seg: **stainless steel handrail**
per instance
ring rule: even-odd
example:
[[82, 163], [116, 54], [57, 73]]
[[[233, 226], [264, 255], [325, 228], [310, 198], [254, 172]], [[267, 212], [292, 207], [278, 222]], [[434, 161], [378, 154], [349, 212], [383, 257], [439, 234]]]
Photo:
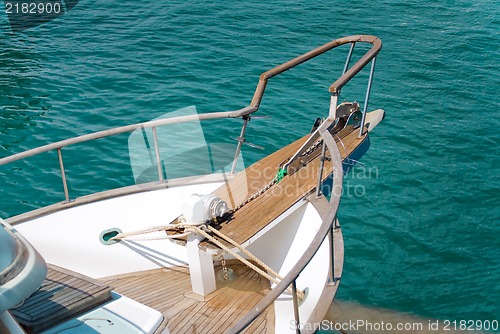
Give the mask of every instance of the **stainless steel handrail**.
[[19, 153], [6, 157], [0, 159], [0, 165], [3, 165], [32, 156], [42, 153], [65, 147], [79, 143], [115, 135], [127, 132], [131, 132], [139, 128], [151, 128], [169, 124], [181, 123], [200, 120], [218, 119], [225, 118], [238, 118], [255, 112], [257, 109], [253, 107], [246, 107], [236, 111], [218, 112], [185, 116], [181, 116], [151, 121], [113, 128], [79, 136], [56, 142], [42, 146]]
[[[9, 156], [0, 159], [0, 166], [48, 151], [57, 150], [65, 198], [65, 203], [69, 203], [70, 199], [62, 156], [62, 148], [79, 143], [133, 131], [139, 128], [151, 128], [154, 133], [158, 126], [185, 122], [227, 118], [243, 118], [244, 121], [236, 150], [231, 173], [234, 173], [237, 159], [241, 149], [250, 115], [258, 110], [267, 84], [269, 79], [277, 75], [339, 46], [350, 43], [351, 45], [342, 76], [333, 83], [329, 89], [332, 96], [330, 107], [330, 116], [334, 116], [336, 108], [338, 96], [342, 87], [348, 82], [367, 64], [372, 60], [372, 64], [366, 96], [362, 121], [360, 129], [360, 137], [364, 128], [364, 121], [369, 98], [376, 56], [381, 49], [382, 43], [377, 37], [366, 35], [355, 35], [334, 40], [263, 73], [260, 78], [250, 105], [235, 111], [218, 112], [176, 117], [128, 125], [83, 135], [45, 145]], [[349, 69], [349, 64], [355, 44], [361, 42], [373, 44], [372, 48]], [[155, 153], [157, 161], [158, 176], [160, 183], [164, 182], [161, 163], [156, 138], [155, 140]]]
[[122, 187], [82, 196], [74, 199], [68, 202], [59, 202], [11, 217], [5, 220], [10, 224], [13, 225], [29, 220], [35, 219], [39, 217], [73, 207], [96, 202], [107, 199], [128, 195], [144, 192], [190, 185], [194, 185], [204, 183], [210, 183], [227, 182], [230, 177], [224, 174], [212, 174], [200, 176], [201, 175], [167, 179], [164, 183], [156, 182], [151, 182]]
[[355, 43], [362, 42], [373, 44], [372, 48], [348, 70], [344, 69], [343, 75], [332, 84], [329, 89], [330, 93], [335, 94], [367, 64], [376, 56], [381, 49], [382, 43], [377, 37], [365, 35], [355, 35], [334, 40], [307, 53], [302, 55], [263, 73], [260, 77], [254, 96], [250, 105], [239, 110], [233, 111], [218, 112], [186, 116], [182, 116], [134, 124], [96, 132], [52, 143], [9, 156], [0, 159], [0, 165], [2, 165], [55, 149], [59, 149], [71, 145], [127, 132], [131, 132], [141, 127], [146, 128], [151, 128], [169, 124], [180, 123], [199, 120], [217, 119], [226, 118], [237, 118], [247, 116], [257, 111], [260, 105], [268, 80], [273, 77], [279, 74], [311, 59], [343, 44], [351, 43], [352, 45], [349, 55], [349, 60], [352, 53], [352, 48]]
[[[290, 285], [294, 283], [300, 274], [312, 259], [322, 244], [326, 237], [335, 226], [336, 218], [341, 196], [343, 176], [342, 163], [340, 152], [331, 134], [326, 130], [320, 133], [330, 153], [331, 161], [333, 168], [333, 188], [329, 203], [330, 205], [328, 212], [311, 243], [295, 265], [283, 279], [267, 294], [233, 327], [226, 333], [239, 333], [249, 325], [273, 303]], [[328, 277], [332, 280], [335, 280], [332, 267]], [[295, 306], [296, 322], [299, 314], [297, 305]], [[335, 256], [332, 251], [330, 256]], [[332, 264], [334, 259], [331, 259]]]

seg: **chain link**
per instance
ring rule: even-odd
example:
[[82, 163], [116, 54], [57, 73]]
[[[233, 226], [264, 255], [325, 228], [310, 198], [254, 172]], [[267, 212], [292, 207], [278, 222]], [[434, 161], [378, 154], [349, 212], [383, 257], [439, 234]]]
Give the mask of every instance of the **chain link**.
[[[251, 196], [244, 200], [244, 201], [234, 208], [233, 213], [237, 211], [247, 204], [261, 195], [268, 190], [275, 184], [279, 181], [276, 177], [258, 191]], [[301, 157], [307, 157], [317, 149], [319, 148], [319, 147], [323, 142], [324, 141], [320, 138], [312, 145], [305, 150], [301, 155]]]
[[229, 280], [228, 275], [228, 269], [226, 263], [226, 261], [223, 255], [221, 255], [221, 261], [223, 273], [223, 278], [225, 281]]

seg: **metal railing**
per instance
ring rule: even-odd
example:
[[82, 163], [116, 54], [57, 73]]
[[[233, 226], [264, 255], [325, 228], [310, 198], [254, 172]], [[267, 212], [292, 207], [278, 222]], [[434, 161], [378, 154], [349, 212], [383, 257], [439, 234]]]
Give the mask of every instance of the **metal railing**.
[[[244, 122], [240, 134], [231, 170], [231, 174], [235, 173], [236, 164], [242, 145], [245, 140], [245, 134], [250, 115], [258, 110], [268, 81], [271, 78], [296, 66], [320, 55], [339, 46], [350, 43], [351, 46], [342, 76], [333, 83], [329, 89], [331, 96], [330, 116], [334, 115], [331, 104], [335, 104], [333, 110], [336, 110], [338, 96], [342, 87], [348, 82], [367, 64], [372, 60], [372, 67], [365, 101], [363, 117], [360, 132], [361, 136], [364, 126], [365, 114], [366, 114], [376, 56], [381, 49], [382, 43], [377, 37], [366, 35], [355, 35], [334, 40], [265, 72], [261, 75], [252, 100], [249, 106], [235, 111], [218, 112], [176, 117], [134, 124], [96, 132], [71, 138], [35, 148], [0, 159], [0, 166], [19, 160], [53, 150], [57, 151], [65, 199], [64, 203], [70, 203], [70, 198], [62, 153], [63, 148], [79, 143], [133, 131], [140, 128], [151, 128], [153, 133], [159, 183], [164, 182], [159, 149], [156, 133], [156, 127], [164, 125], [213, 119], [232, 118], [243, 118]], [[372, 44], [372, 48], [349, 69], [349, 64], [355, 44], [360, 42]]]
[[71, 145], [120, 134], [133, 131], [137, 129], [151, 128], [153, 133], [153, 140], [158, 172], [158, 177], [160, 182], [164, 181], [163, 177], [158, 141], [156, 133], [156, 127], [165, 125], [213, 119], [232, 118], [239, 118], [254, 112], [258, 109], [251, 107], [246, 107], [236, 111], [207, 113], [203, 114], [175, 117], [164, 119], [134, 124], [96, 132], [60, 141], [32, 149], [0, 159], [0, 165], [4, 165], [16, 161], [50, 151], [57, 150], [58, 157], [65, 198], [65, 203], [70, 202], [70, 199], [62, 153], [62, 149]]
[[348, 56], [349, 61], [356, 43], [368, 43], [374, 46], [348, 70], [348, 61], [346, 67], [342, 76], [333, 83], [329, 88], [329, 92], [333, 95], [338, 95], [342, 87], [349, 81], [380, 52], [382, 45], [381, 40], [375, 36], [363, 35], [354, 35], [334, 40], [306, 53], [261, 74], [260, 79], [250, 106], [258, 108], [262, 99], [268, 80], [273, 77], [281, 73], [337, 47], [342, 45], [351, 43], [351, 49]]

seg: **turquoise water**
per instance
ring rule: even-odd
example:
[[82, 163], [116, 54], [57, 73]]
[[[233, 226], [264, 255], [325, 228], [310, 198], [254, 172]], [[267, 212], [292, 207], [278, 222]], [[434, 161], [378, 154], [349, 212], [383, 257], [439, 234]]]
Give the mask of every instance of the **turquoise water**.
[[[378, 60], [370, 106], [385, 109], [388, 116], [372, 134], [372, 148], [362, 159], [369, 176], [360, 168], [345, 181], [352, 191], [343, 197], [339, 215], [344, 228], [346, 262], [339, 298], [431, 318], [458, 320], [500, 320], [500, 246], [499, 113], [500, 3], [492, 0], [422, 1], [356, 1], [348, 2], [262, 1], [225, 4], [206, 1], [81, 1], [72, 11], [53, 21], [21, 33], [11, 33], [6, 16], [0, 14], [0, 157], [57, 140], [125, 124], [147, 120], [188, 105], [196, 105], [199, 112], [233, 110], [248, 105], [261, 72], [335, 38], [360, 33], [377, 35], [385, 43]], [[273, 118], [251, 120], [248, 136], [250, 141], [265, 148], [264, 152], [245, 146], [246, 163], [254, 161], [308, 132], [315, 117], [326, 115], [329, 98], [327, 88], [342, 70], [346, 48], [271, 80], [259, 113]], [[64, 155], [72, 196], [132, 184], [125, 135], [66, 149]], [[1, 217], [6, 217], [63, 199], [56, 154], [49, 153], [1, 168]], [[239, 134], [240, 121], [232, 121], [229, 129], [217, 121], [205, 128], [208, 141], [228, 143]], [[367, 73], [342, 92], [342, 97], [363, 102]]]

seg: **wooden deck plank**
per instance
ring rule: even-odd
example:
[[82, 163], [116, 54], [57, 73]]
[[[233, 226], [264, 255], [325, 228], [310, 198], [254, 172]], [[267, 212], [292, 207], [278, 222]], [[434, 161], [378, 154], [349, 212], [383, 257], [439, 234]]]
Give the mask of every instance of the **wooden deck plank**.
[[[241, 185], [248, 185], [248, 195], [251, 195], [260, 189], [274, 178], [278, 170], [279, 166], [283, 163], [302, 146], [309, 136], [309, 134], [276, 151], [248, 167], [245, 171], [238, 173], [228, 184], [223, 186], [215, 191], [214, 194], [227, 202], [230, 207], [234, 207], [231, 203], [231, 198], [227, 197], [227, 189], [231, 189], [233, 193], [236, 192], [241, 191]], [[352, 127], [347, 127], [336, 134], [334, 139], [338, 142], [353, 132], [357, 136], [358, 131], [353, 131]], [[316, 154], [320, 154], [318, 150]], [[252, 182], [248, 182], [249, 178]], [[242, 197], [240, 196], [232, 196], [235, 197]]]
[[[220, 231], [241, 244], [248, 240], [300, 199], [315, 189], [317, 184], [318, 170], [320, 161], [319, 156], [293, 174], [287, 176], [264, 193], [237, 211], [230, 222], [223, 225]], [[253, 172], [246, 175], [246, 183], [262, 187], [270, 181], [272, 177], [256, 179], [251, 179], [256, 168], [272, 168], [267, 162], [285, 161], [290, 153], [295, 151], [305, 139], [305, 137], [289, 145], [294, 149], [277, 151], [273, 159], [265, 160], [253, 168], [255, 164], [248, 168]], [[348, 129], [341, 131], [335, 138], [343, 159], [345, 158], [366, 139], [367, 133], [358, 139], [358, 130]], [[326, 163], [323, 175], [324, 180], [332, 172], [331, 163]], [[203, 249], [216, 247], [206, 240], [199, 245]], [[214, 192], [217, 195], [221, 195], [220, 189], [226, 187], [233, 189], [232, 184], [234, 179]], [[274, 170], [278, 171], [278, 165], [274, 165]]]
[[142, 285], [146, 283], [149, 284], [156, 284], [159, 286], [161, 286], [162, 279], [162, 275], [153, 275], [150, 277], [142, 277], [139, 279], [135, 279], [131, 282], [128, 284], [119, 285], [123, 288], [126, 288], [128, 292], [132, 295], [138, 294], [142, 294]]
[[256, 333], [274, 333], [274, 329], [273, 331], [268, 330], [266, 324], [267, 326], [267, 320], [265, 317], [259, 316], [247, 329], [242, 332], [243, 333], [247, 333], [251, 334]]
[[[54, 280], [54, 279], [47, 278], [44, 282], [42, 286], [43, 286], [43, 290], [33, 296], [33, 299], [28, 299], [23, 305], [23, 310], [29, 311], [33, 308], [37, 308], [39, 304], [44, 303], [47, 297], [53, 298], [60, 294], [62, 289], [63, 291], [65, 287], [58, 283], [65, 278], [59, 277]], [[64, 284], [71, 285], [77, 282], [77, 278], [70, 278], [64, 282], [66, 283]]]
[[177, 282], [167, 289], [167, 288], [160, 289], [155, 291], [152, 291], [148, 293], [137, 294], [136, 296], [141, 296], [141, 299], [148, 303], [157, 300], [161, 297], [169, 299], [170, 298], [174, 298], [181, 295], [184, 289], [190, 289], [189, 278], [187, 278], [188, 282], [184, 281]]
[[[201, 300], [190, 298], [192, 294], [190, 280], [185, 276], [171, 270], [166, 270], [151, 272], [133, 273], [135, 282], [140, 275], [141, 286], [139, 290], [125, 277], [110, 277], [102, 279], [115, 286], [115, 291], [131, 298], [129, 291], [134, 293], [135, 300], [158, 310], [168, 319], [167, 328], [173, 333], [219, 333], [230, 327], [253, 307], [270, 287], [270, 282], [236, 260], [227, 260], [228, 267], [234, 270], [235, 279], [229, 282], [217, 282], [217, 290]], [[274, 310], [271, 306], [268, 311], [269, 315], [258, 318], [258, 323], [253, 328], [263, 332], [262, 328], [274, 327]], [[216, 266], [215, 271], [219, 270], [221, 266]], [[156, 294], [156, 298], [152, 297]]]
[[[219, 327], [215, 329], [215, 325], [214, 327], [215, 331], [219, 333], [223, 333], [234, 324], [236, 319], [244, 316], [246, 308], [246, 301], [241, 300], [237, 300], [235, 304], [230, 307], [233, 311], [232, 313], [220, 318], [220, 320], [218, 323]], [[263, 296], [255, 293], [250, 297], [252, 298], [248, 302], [252, 304], [254, 303], [256, 304]]]
[[[200, 324], [204, 329], [200, 333], [220, 332], [215, 328], [220, 321], [224, 321], [224, 319], [237, 310], [234, 306], [236, 303], [244, 301], [251, 305], [252, 303], [253, 297], [251, 293], [251, 288], [255, 279], [254, 273], [249, 271], [245, 277], [240, 280], [240, 284], [233, 289], [226, 289], [220, 293], [221, 296], [214, 300], [219, 303], [211, 303], [212, 313], [208, 315], [207, 321], [203, 322]], [[245, 300], [239, 298], [237, 291], [250, 291], [250, 293], [247, 293]]]
[[72, 307], [72, 305], [77, 303], [81, 301], [82, 295], [86, 295], [91, 296], [97, 293], [103, 289], [93, 286], [92, 284], [88, 284], [83, 286], [76, 288], [72, 291], [69, 289], [63, 289], [52, 295], [47, 299], [58, 302], [47, 303], [46, 300], [43, 302], [30, 307], [30, 308], [25, 309], [26, 312], [30, 312], [33, 317], [42, 317], [43, 314], [56, 312], [58, 310]]
[[[231, 302], [231, 299], [235, 297], [229, 292], [225, 290], [219, 290], [217, 293], [217, 298], [214, 298], [210, 303], [210, 308], [205, 311], [207, 318], [199, 324], [205, 329], [199, 332], [201, 333], [209, 333], [212, 326], [216, 320], [216, 315], [229, 306]], [[251, 284], [249, 277], [253, 274], [249, 271], [239, 276], [242, 278], [234, 285], [234, 289], [239, 290], [245, 291]]]
[[185, 309], [188, 308], [197, 303], [197, 301], [193, 299], [185, 298], [178, 303], [177, 303], [172, 307], [166, 311], [165, 310], [164, 316], [168, 319], [167, 326], [168, 327], [170, 332], [172, 333], [176, 333], [176, 332], [175, 328], [172, 328], [172, 323], [176, 321], [181, 316], [181, 312]]
[[[131, 296], [140, 295], [143, 293], [142, 288], [143, 284], [147, 284], [158, 283], [158, 287], [160, 288], [164, 286], [161, 282], [163, 278], [161, 273], [168, 271], [171, 276], [175, 282], [182, 282], [182, 278], [189, 280], [189, 274], [176, 271], [172, 271], [168, 269], [163, 269], [157, 272], [152, 272], [150, 276], [135, 276], [128, 279], [121, 278], [117, 281], [112, 277], [102, 279], [105, 281], [111, 281], [116, 282], [113, 284], [119, 285], [122, 289], [126, 289]], [[151, 281], [153, 280], [158, 280], [155, 282]]]
[[197, 317], [185, 317], [176, 325], [172, 323], [172, 328], [175, 328], [177, 332], [181, 333], [188, 332], [190, 328], [196, 331], [197, 327], [201, 321], [199, 320], [205, 320], [208, 316], [204, 313], [205, 309], [205, 303], [197, 303], [196, 305], [191, 307], [189, 311], [192, 314], [197, 314]]
[[[234, 207], [247, 197], [258, 191], [264, 185], [270, 182], [275, 176], [278, 170], [278, 166], [296, 151], [307, 140], [307, 136], [305, 136], [277, 151], [267, 156], [261, 160], [253, 164], [243, 171], [238, 173], [234, 178], [213, 193], [227, 202], [230, 207]], [[236, 204], [231, 198], [237, 198], [239, 199]], [[252, 180], [252, 182], [248, 182], [248, 180]], [[228, 189], [231, 191], [228, 193]]]
[[183, 294], [178, 295], [171, 298], [160, 300], [154, 300], [147, 303], [151, 306], [151, 307], [159, 310], [164, 309], [168, 309], [172, 307], [174, 305], [179, 302], [184, 298], [185, 298]]
[[[180, 333], [184, 333], [188, 332], [188, 328], [192, 327], [200, 317], [200, 311], [205, 304], [197, 302], [179, 312], [176, 317], [169, 322], [169, 329], [176, 332]], [[188, 315], [192, 315], [196, 313], [196, 319]], [[183, 328], [186, 326], [187, 328]]]

